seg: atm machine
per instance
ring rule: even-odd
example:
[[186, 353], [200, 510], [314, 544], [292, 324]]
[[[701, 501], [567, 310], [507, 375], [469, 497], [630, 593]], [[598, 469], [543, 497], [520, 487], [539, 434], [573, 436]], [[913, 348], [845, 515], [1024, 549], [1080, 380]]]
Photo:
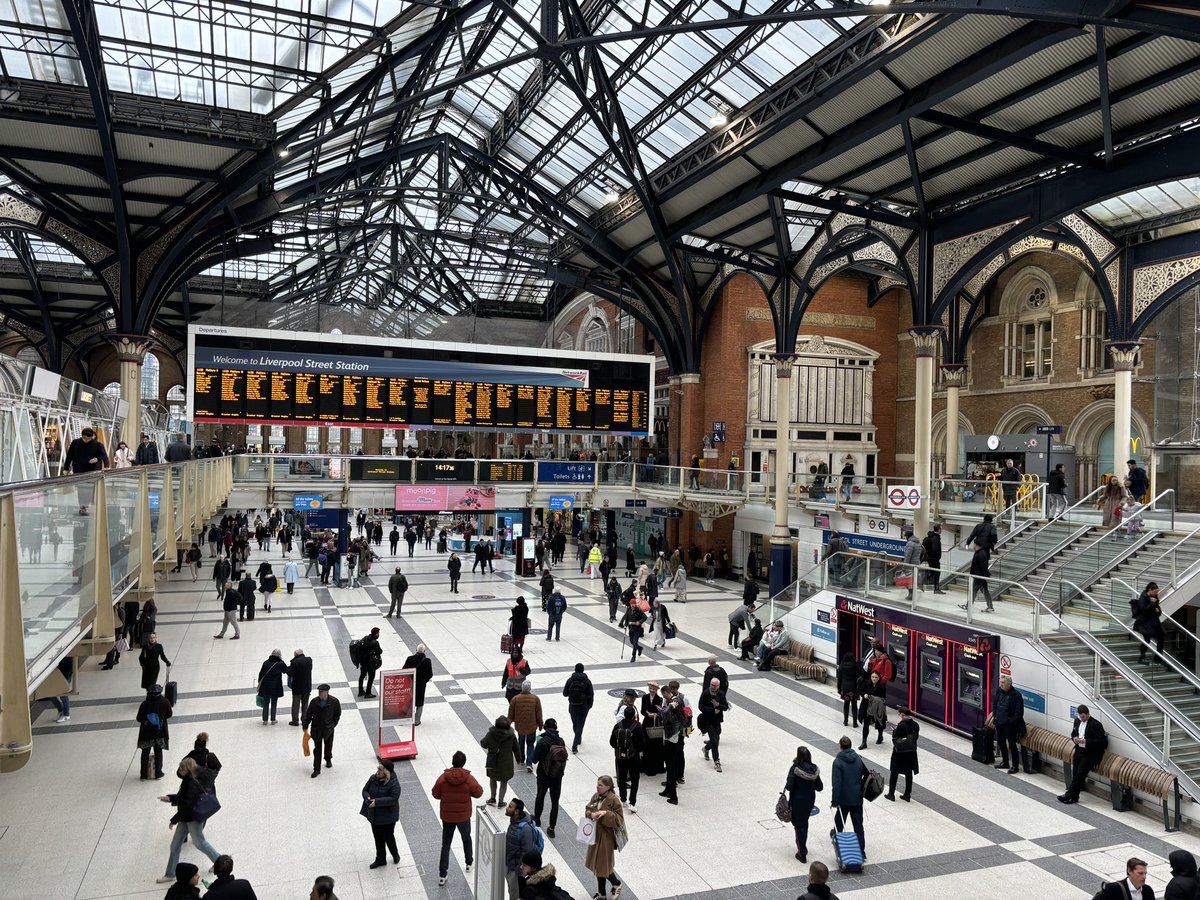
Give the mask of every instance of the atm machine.
[[921, 718], [968, 736], [974, 728], [983, 724], [998, 686], [1000, 636], [975, 631], [966, 626], [948, 623], [854, 598], [837, 596], [835, 606], [837, 614], [838, 659], [849, 651], [859, 662], [866, 656], [872, 638], [878, 637], [891, 657], [895, 675], [886, 690], [888, 707], [908, 706]]

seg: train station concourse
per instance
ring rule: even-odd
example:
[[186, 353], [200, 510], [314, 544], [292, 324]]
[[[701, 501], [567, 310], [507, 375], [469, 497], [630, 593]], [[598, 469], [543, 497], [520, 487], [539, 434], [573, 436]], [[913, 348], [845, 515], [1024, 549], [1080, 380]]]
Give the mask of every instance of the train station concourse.
[[425, 900], [837, 898], [1196, 898], [1200, 846], [1200, 14], [1188, 0], [587, 0], [285, 0], [0, 0], [0, 881], [12, 895], [47, 900], [142, 898]]

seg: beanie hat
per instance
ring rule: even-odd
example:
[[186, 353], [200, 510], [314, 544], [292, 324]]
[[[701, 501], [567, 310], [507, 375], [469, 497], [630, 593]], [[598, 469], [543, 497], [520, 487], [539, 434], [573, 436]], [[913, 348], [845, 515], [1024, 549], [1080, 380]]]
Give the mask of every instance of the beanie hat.
[[544, 726], [544, 730], [557, 730], [557, 723], [555, 718], [545, 719]]
[[181, 862], [176, 865], [175, 874], [177, 883], [186, 885], [190, 885], [191, 881], [200, 870], [196, 865], [185, 862]]
[[528, 866], [532, 869], [540, 869], [543, 865], [543, 861], [540, 853], [535, 850], [531, 850], [522, 855], [521, 860], [523, 864]]

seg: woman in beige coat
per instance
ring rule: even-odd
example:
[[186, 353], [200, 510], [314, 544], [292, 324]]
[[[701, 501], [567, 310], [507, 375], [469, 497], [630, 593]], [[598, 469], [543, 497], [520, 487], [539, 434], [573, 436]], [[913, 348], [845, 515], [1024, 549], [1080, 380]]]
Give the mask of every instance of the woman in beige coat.
[[[587, 848], [585, 866], [597, 876], [598, 891], [593, 895], [593, 900], [603, 900], [611, 896], [611, 900], [618, 900], [623, 889], [623, 882], [615, 875], [616, 833], [624, 824], [623, 807], [614, 789], [614, 782], [611, 776], [603, 775], [598, 778], [595, 793], [586, 807], [586, 815], [595, 822], [595, 842]], [[606, 882], [611, 883], [613, 887], [612, 895], [607, 894]]]

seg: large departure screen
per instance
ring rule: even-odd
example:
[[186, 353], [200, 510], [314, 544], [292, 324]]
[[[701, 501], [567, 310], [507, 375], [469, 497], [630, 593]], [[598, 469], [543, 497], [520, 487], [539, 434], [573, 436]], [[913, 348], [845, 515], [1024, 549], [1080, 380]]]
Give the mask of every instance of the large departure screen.
[[654, 357], [641, 355], [566, 353], [545, 349], [397, 340], [372, 337], [197, 326], [189, 330], [189, 411], [193, 421], [404, 428], [482, 429], [512, 431], [593, 431], [638, 436], [652, 434]]

